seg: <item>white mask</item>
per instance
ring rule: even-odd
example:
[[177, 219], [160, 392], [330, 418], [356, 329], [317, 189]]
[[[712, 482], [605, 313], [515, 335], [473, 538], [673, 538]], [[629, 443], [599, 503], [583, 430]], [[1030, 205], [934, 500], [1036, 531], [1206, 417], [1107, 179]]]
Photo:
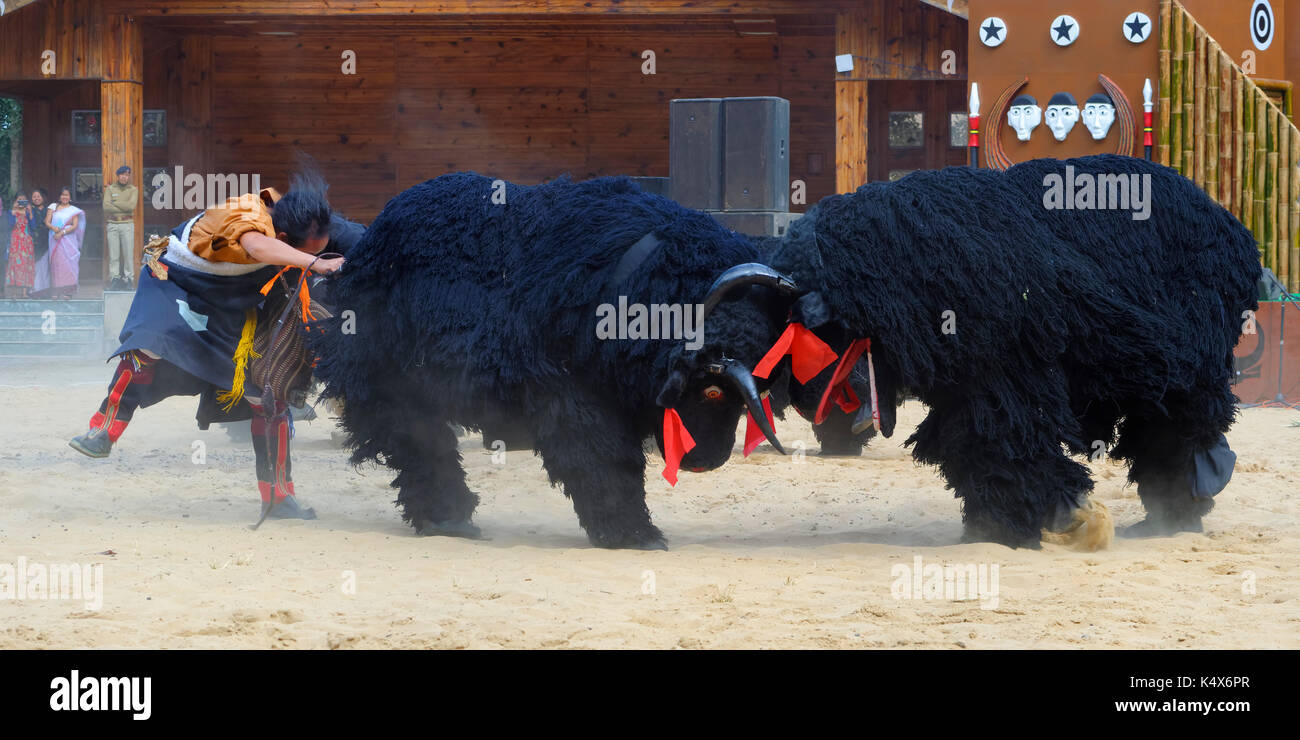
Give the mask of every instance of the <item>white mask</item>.
[[1042, 123], [1042, 110], [1039, 106], [1031, 104], [1011, 105], [1007, 115], [1009, 124], [1016, 132], [1019, 141], [1029, 141], [1032, 130]]
[[1067, 105], [1057, 104], [1047, 106], [1045, 113], [1046, 122], [1054, 137], [1058, 141], [1064, 141], [1068, 134], [1080, 117], [1079, 108], [1075, 105]]
[[1081, 114], [1081, 118], [1094, 140], [1103, 140], [1106, 136], [1115, 119], [1115, 109], [1112, 104], [1099, 102], [1090, 102], [1085, 104], [1084, 108]]

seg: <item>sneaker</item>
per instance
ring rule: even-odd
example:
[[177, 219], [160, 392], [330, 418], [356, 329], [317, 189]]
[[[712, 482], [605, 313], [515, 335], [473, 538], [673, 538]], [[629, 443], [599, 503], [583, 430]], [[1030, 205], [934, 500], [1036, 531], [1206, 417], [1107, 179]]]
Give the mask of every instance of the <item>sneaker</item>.
[[68, 444], [74, 449], [92, 458], [104, 458], [108, 457], [113, 444], [103, 429], [92, 429], [86, 433], [72, 439]]

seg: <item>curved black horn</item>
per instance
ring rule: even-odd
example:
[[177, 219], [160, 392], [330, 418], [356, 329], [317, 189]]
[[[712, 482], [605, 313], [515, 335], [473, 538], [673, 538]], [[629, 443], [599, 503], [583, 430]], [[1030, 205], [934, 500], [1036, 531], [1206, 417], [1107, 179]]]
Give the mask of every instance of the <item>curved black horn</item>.
[[713, 309], [732, 290], [739, 287], [756, 284], [766, 285], [785, 293], [792, 294], [798, 290], [794, 280], [762, 263], [744, 263], [730, 268], [720, 275], [713, 283], [703, 305], [703, 316], [707, 318]]
[[708, 372], [728, 378], [740, 393], [751, 416], [774, 448], [783, 455], [788, 454], [779, 441], [764, 409], [750, 369], [738, 361], [725, 357], [721, 362], [708, 365]]

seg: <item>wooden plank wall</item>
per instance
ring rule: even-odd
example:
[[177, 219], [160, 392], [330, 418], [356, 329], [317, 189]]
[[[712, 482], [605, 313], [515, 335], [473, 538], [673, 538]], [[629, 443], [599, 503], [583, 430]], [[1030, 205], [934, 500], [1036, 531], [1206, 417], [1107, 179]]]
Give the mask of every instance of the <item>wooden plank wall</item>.
[[[967, 78], [967, 21], [944, 11], [908, 0], [883, 0], [838, 13], [836, 17], [835, 54], [854, 55], [854, 70], [838, 74], [835, 81], [836, 149], [835, 158], [836, 192], [850, 192], [868, 181], [868, 80], [950, 80]], [[944, 74], [943, 55], [947, 49], [955, 52], [956, 68], [951, 74]]]
[[[878, 2], [864, 3], [859, 8], [839, 14], [837, 54], [855, 54], [855, 71], [840, 77], [856, 79], [944, 79], [965, 78], [967, 74], [967, 21], [943, 10], [918, 4], [915, 0], [882, 0]], [[942, 72], [944, 50], [956, 51], [956, 71], [949, 75]]]
[[[834, 121], [833, 22], [828, 16], [819, 23], [798, 24], [774, 37], [742, 37], [733, 32], [642, 32], [511, 35], [484, 33], [454, 35], [447, 31], [400, 35], [352, 31], [342, 43], [337, 33], [304, 33], [288, 37], [197, 35], [146, 29], [145, 107], [168, 110], [169, 147], [145, 149], [145, 165], [262, 175], [264, 185], [284, 186], [296, 148], [316, 157], [330, 180], [333, 205], [351, 217], [370, 219], [401, 189], [446, 172], [469, 169], [523, 183], [535, 183], [567, 173], [578, 179], [610, 174], [668, 176], [669, 100], [679, 97], [778, 95], [791, 100], [791, 179], [805, 179], [809, 204], [834, 191]], [[642, 75], [643, 50], [656, 51], [656, 75]], [[341, 69], [345, 49], [356, 53], [356, 75], [344, 75]]]
[[[97, 4], [88, 0], [44, 0], [0, 18], [0, 80], [65, 79], [101, 78], [103, 69], [97, 43], [104, 37], [104, 16]], [[42, 55], [47, 49], [55, 53], [55, 75], [45, 75], [42, 70]]]
[[[28, 193], [38, 187], [46, 188], [52, 201], [57, 200], [60, 187], [72, 185], [72, 168], [101, 167], [101, 149], [100, 145], [76, 146], [71, 145], [71, 118], [73, 110], [100, 110], [100, 84], [94, 81], [85, 81], [71, 86], [47, 99], [24, 99], [24, 150], [22, 188]], [[82, 251], [84, 275], [97, 275], [103, 240], [102, 229], [102, 205], [98, 202], [76, 204], [88, 214], [88, 226]]]

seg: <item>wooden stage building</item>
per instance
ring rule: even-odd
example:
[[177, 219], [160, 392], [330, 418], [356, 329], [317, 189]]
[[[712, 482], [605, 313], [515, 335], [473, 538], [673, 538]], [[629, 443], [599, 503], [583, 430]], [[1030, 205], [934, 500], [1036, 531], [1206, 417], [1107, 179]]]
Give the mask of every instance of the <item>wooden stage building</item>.
[[[334, 207], [354, 219], [370, 220], [399, 190], [448, 171], [473, 170], [528, 184], [568, 173], [577, 179], [608, 174], [668, 176], [669, 100], [686, 97], [779, 96], [791, 101], [790, 177], [806, 183], [807, 203], [873, 179], [964, 161], [967, 36], [966, 2], [885, 0], [417, 0], [236, 2], [133, 0], [11, 0], [0, 27], [0, 94], [21, 97], [24, 109], [22, 186], [56, 188], [97, 167], [103, 183], [122, 162], [132, 165], [137, 186], [158, 171], [260, 175], [262, 184], [283, 186], [297, 148], [317, 158], [329, 179]], [[82, 202], [96, 228], [89, 230], [82, 274], [97, 276], [102, 230], [98, 202]], [[169, 228], [194, 209], [158, 209], [141, 203], [136, 225]], [[907, 146], [886, 147], [891, 109], [905, 110]], [[74, 141], [73, 111], [85, 129], [87, 112], [97, 112], [99, 145]], [[836, 74], [835, 55], [854, 54], [854, 72]]]

